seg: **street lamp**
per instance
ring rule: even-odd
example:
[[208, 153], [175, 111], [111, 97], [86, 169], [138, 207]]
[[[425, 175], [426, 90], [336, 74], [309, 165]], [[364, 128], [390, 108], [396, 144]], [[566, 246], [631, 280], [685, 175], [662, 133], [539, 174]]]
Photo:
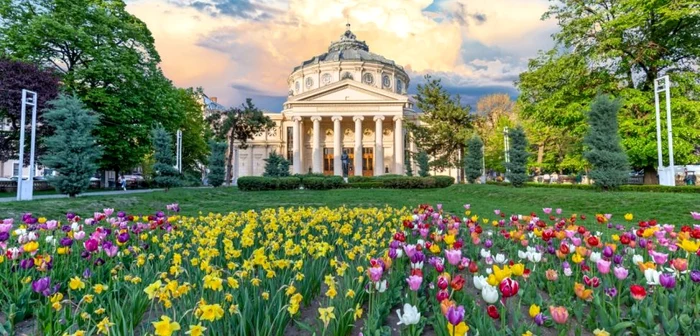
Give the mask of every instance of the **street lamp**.
[[[669, 186], [675, 186], [675, 177], [673, 151], [672, 125], [671, 116], [670, 89], [670, 81], [668, 75], [658, 78], [654, 80], [655, 103], [656, 117], [657, 141], [658, 167], [659, 180], [660, 185]], [[668, 142], [669, 154], [669, 167], [663, 167], [661, 131], [660, 105], [659, 100], [659, 93], [665, 91], [667, 122]]]
[[[504, 156], [506, 169], [506, 173], [510, 173], [510, 168], [509, 170], [508, 165], [510, 162], [509, 149], [510, 151], [509, 136], [509, 130], [508, 126], [505, 126], [503, 131], [504, 137]], [[504, 180], [508, 182], [507, 176]]]
[[[36, 129], [37, 105], [38, 94], [35, 92], [24, 89], [22, 90], [21, 113], [21, 121], [19, 148], [19, 168], [17, 187], [17, 200], [32, 200], [33, 196], [34, 163], [35, 157]], [[27, 105], [32, 106], [32, 114], [30, 146], [30, 161], [28, 179], [27, 184], [24, 183], [22, 173], [24, 166], [24, 150], [25, 140], [26, 118], [26, 109]]]

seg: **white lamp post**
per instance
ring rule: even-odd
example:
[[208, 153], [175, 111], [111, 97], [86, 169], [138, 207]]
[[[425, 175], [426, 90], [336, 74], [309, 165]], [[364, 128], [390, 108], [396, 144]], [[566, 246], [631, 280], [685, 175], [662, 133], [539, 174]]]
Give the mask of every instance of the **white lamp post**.
[[486, 183], [486, 179], [485, 160], [485, 145], [486, 144], [482, 143], [482, 170], [481, 183], [484, 184]]
[[[504, 153], [504, 157], [506, 165], [506, 173], [509, 173], [510, 171], [508, 167], [508, 163], [510, 162], [509, 153], [510, 146], [509, 143], [509, 128], [506, 126], [503, 131], [504, 135], [504, 149], [505, 149]], [[507, 176], [504, 180], [504, 181], [508, 182]]]
[[176, 150], [177, 154], [176, 161], [176, 167], [179, 172], [182, 173], [182, 131], [178, 130], [176, 134]]
[[[17, 200], [33, 200], [33, 186], [36, 134], [37, 99], [38, 97], [37, 93], [23, 89], [22, 91], [21, 122], [19, 148], [19, 166], [20, 166], [17, 185]], [[32, 106], [32, 114], [30, 148], [30, 161], [28, 179], [27, 184], [23, 181], [24, 155], [26, 120], [26, 106], [28, 105]]]
[[[670, 81], [668, 75], [654, 80], [655, 102], [656, 117], [657, 139], [658, 169], [659, 179], [660, 185], [669, 186], [675, 186], [675, 177], [673, 151], [672, 123], [671, 116], [670, 89]], [[669, 159], [669, 166], [664, 168], [663, 164], [661, 130], [661, 121], [660, 112], [659, 93], [665, 92], [666, 106], [668, 139]]]

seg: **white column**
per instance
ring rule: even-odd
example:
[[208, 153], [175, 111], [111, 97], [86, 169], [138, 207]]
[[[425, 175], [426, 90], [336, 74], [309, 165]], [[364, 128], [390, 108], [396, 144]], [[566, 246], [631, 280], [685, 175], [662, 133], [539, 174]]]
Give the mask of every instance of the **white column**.
[[397, 116], [393, 118], [395, 123], [394, 138], [394, 160], [395, 164], [394, 173], [402, 175], [404, 174], [404, 141], [402, 121], [403, 121], [403, 116]]
[[296, 116], [291, 119], [294, 121], [293, 128], [293, 139], [292, 137], [293, 145], [293, 174], [301, 174], [301, 170], [302, 164], [301, 166], [300, 151], [301, 147], [300, 140], [300, 125], [301, 117]]
[[355, 133], [354, 156], [354, 172], [355, 176], [362, 176], [363, 172], [363, 165], [362, 152], [363, 148], [362, 139], [363, 139], [362, 124], [364, 117], [360, 116], [354, 116], [353, 119], [355, 123]]
[[334, 175], [342, 176], [342, 166], [341, 162], [342, 146], [342, 137], [341, 124], [342, 116], [335, 116], [331, 118], [334, 123], [334, 133], [333, 131], [334, 137]]
[[417, 153], [417, 147], [415, 141], [411, 140], [409, 144], [410, 148], [411, 156], [411, 166], [413, 173], [413, 174], [417, 176], [417, 165], [415, 164], [415, 160]]
[[248, 155], [248, 159], [249, 157], [248, 164], [248, 176], [254, 176], [254, 171], [253, 152], [253, 146], [252, 144], [248, 144], [248, 151], [247, 149]]
[[321, 116], [314, 116], [310, 119], [313, 123], [313, 134], [312, 165], [312, 173], [322, 173], [322, 157], [320, 145], [320, 126]]
[[374, 116], [375, 126], [375, 150], [374, 157], [375, 161], [374, 168], [374, 176], [384, 175], [384, 165], [383, 142], [383, 124], [384, 116]]

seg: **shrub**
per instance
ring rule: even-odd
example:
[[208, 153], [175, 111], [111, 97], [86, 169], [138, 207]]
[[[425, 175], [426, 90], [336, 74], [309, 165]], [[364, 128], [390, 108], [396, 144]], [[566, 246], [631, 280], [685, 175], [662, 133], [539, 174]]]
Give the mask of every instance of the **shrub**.
[[325, 177], [324, 184], [325, 189], [337, 189], [342, 187], [345, 183], [342, 176], [331, 176], [326, 178]]
[[290, 190], [299, 189], [299, 188], [301, 184], [301, 179], [297, 177], [280, 177], [279, 180], [278, 189], [283, 190]]
[[212, 140], [209, 144], [210, 148], [210, 154], [208, 160], [208, 166], [209, 172], [207, 176], [208, 183], [214, 187], [218, 187], [222, 185], [224, 181], [225, 176], [225, 153], [227, 145], [226, 142], [217, 142]]
[[154, 179], [157, 185], [166, 189], [166, 191], [170, 188], [180, 186], [182, 183], [182, 174], [174, 167], [175, 161], [175, 156], [172, 147], [172, 139], [170, 134], [160, 125], [151, 131], [155, 162], [153, 168], [155, 175]]
[[255, 176], [246, 176], [238, 178], [238, 188], [243, 191], [252, 191], [269, 190], [273, 190], [278, 189], [280, 182], [278, 178], [265, 177]]
[[415, 159], [418, 166], [418, 175], [421, 177], [426, 177], [430, 175], [429, 169], [430, 167], [429, 158], [428, 154], [425, 151], [421, 150], [418, 154]]
[[528, 143], [523, 128], [519, 126], [510, 131], [509, 137], [512, 144], [508, 154], [509, 154], [510, 162], [506, 164], [509, 171], [505, 174], [514, 187], [521, 187], [528, 180], [527, 169], [526, 170], [527, 160], [529, 155], [527, 151]]
[[468, 141], [467, 146], [468, 151], [465, 157], [465, 174], [467, 179], [469, 183], [474, 183], [482, 174], [482, 161], [483, 157], [482, 152], [483, 144], [481, 140], [478, 136], [475, 136]]
[[438, 188], [445, 188], [455, 184], [455, 178], [450, 176], [433, 176], [435, 177], [431, 177], [435, 180], [435, 186]]
[[321, 190], [326, 189], [325, 184], [325, 177], [321, 177], [312, 176], [303, 178], [302, 183], [305, 189], [316, 190]]
[[375, 189], [384, 188], [384, 184], [381, 182], [373, 182], [369, 181], [371, 182], [359, 182], [349, 183], [344, 185], [345, 188], [358, 189]]
[[627, 182], [629, 178], [628, 174], [629, 168], [627, 156], [620, 144], [620, 138], [618, 132], [618, 126], [617, 117], [621, 104], [620, 100], [614, 100], [606, 95], [602, 95], [595, 98], [591, 106], [588, 116], [589, 129], [588, 133], [584, 139], [584, 144], [588, 147], [584, 155], [586, 159], [593, 167], [590, 173], [590, 177], [594, 180], [595, 185], [605, 190], [613, 189], [617, 188]]
[[262, 176], [271, 177], [285, 177], [289, 176], [289, 161], [274, 151], [270, 153], [268, 158], [264, 160], [266, 162], [265, 166], [265, 170]]
[[371, 182], [375, 182], [376, 180], [374, 177], [370, 176], [352, 176], [348, 177], [348, 182], [351, 183], [358, 183]]

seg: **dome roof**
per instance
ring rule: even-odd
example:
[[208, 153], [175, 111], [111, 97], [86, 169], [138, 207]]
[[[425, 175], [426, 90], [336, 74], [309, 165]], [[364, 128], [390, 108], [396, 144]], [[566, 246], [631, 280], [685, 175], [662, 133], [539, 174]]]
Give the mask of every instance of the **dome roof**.
[[301, 65], [294, 68], [295, 71], [308, 66], [328, 62], [351, 61], [360, 61], [381, 63], [403, 69], [401, 66], [395, 64], [395, 62], [375, 53], [369, 52], [369, 47], [365, 42], [356, 39], [356, 35], [351, 32], [350, 28], [350, 24], [346, 24], [347, 29], [343, 35], [341, 35], [340, 40], [332, 42], [327, 52], [305, 61]]

